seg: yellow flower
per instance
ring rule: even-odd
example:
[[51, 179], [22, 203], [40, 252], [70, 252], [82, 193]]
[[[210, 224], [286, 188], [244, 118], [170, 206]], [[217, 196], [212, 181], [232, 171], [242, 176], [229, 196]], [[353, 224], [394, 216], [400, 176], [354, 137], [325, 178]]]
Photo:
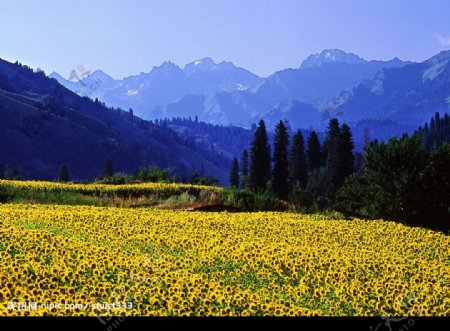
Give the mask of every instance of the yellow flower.
[[[260, 315], [271, 316], [360, 315], [391, 314], [447, 316], [450, 310], [449, 267], [450, 238], [444, 234], [418, 228], [411, 228], [388, 221], [338, 220], [331, 221], [316, 215], [265, 212], [253, 213], [208, 213], [146, 209], [106, 208], [79, 206], [0, 204], [0, 316], [25, 316], [25, 311], [8, 309], [8, 302], [17, 302], [21, 299], [39, 303], [86, 304], [86, 308], [78, 309], [40, 307], [27, 313], [33, 316], [55, 315], [74, 316], [116, 315], [161, 316], [177, 315], [184, 316], [239, 316]], [[14, 185], [43, 190], [82, 190], [90, 193], [113, 191], [121, 193], [154, 190], [178, 189], [172, 184], [139, 184], [135, 186], [116, 186], [0, 181], [0, 185]], [[96, 310], [90, 306], [101, 303], [119, 306]]]

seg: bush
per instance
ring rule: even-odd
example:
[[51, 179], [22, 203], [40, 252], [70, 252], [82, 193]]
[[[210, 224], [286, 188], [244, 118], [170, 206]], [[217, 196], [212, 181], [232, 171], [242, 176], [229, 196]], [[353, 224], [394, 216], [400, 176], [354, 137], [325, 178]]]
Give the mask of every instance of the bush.
[[385, 143], [372, 142], [367, 149], [365, 158], [366, 168], [360, 174], [350, 177], [336, 194], [335, 209], [346, 214], [373, 219], [381, 218], [400, 221], [407, 225], [427, 227], [442, 230], [450, 229], [450, 215], [449, 211], [450, 191], [450, 144], [444, 144], [430, 152], [423, 149], [418, 136], [409, 137], [405, 135], [399, 139], [394, 138]]
[[166, 183], [170, 182], [170, 178], [169, 171], [166, 169], [162, 169], [156, 166], [151, 166], [153, 167], [141, 167], [138, 172], [136, 178], [138, 180], [144, 182], [153, 182]]
[[297, 186], [293, 189], [291, 197], [291, 202], [293, 211], [295, 211], [303, 213], [310, 213], [314, 211], [314, 200], [312, 194], [308, 191]]
[[132, 176], [129, 175], [124, 173], [115, 173], [113, 176], [109, 177], [101, 177], [96, 179], [95, 182], [98, 183], [103, 184], [120, 185], [127, 184], [131, 184], [135, 182]]
[[224, 191], [223, 196], [223, 200], [225, 205], [229, 205], [244, 211], [252, 212], [253, 211], [279, 211], [286, 210], [287, 206], [272, 193], [268, 190], [255, 193], [251, 191], [246, 189], [242, 190], [234, 189], [229, 189]]
[[365, 173], [357, 174], [352, 175], [347, 179], [342, 187], [338, 190], [333, 207], [334, 209], [343, 213], [347, 215], [353, 215], [358, 217], [371, 218], [371, 215], [367, 212], [366, 206], [368, 203], [366, 200], [366, 188], [369, 184], [368, 179]]

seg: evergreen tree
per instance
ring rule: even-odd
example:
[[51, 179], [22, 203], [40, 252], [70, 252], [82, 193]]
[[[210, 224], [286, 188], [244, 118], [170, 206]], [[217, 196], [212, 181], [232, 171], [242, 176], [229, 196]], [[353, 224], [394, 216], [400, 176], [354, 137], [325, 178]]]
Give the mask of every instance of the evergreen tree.
[[325, 165], [329, 176], [330, 182], [328, 186], [328, 196], [333, 196], [335, 192], [341, 183], [340, 166], [340, 161], [341, 161], [338, 148], [340, 136], [340, 129], [339, 124], [337, 119], [334, 118], [330, 120], [328, 127], [327, 134], [324, 144], [324, 148], [323, 153], [326, 161]]
[[312, 131], [309, 136], [307, 142], [307, 149], [306, 153], [307, 167], [309, 172], [320, 168], [321, 164], [321, 148], [319, 140], [317, 135], [315, 131]]
[[11, 175], [12, 179], [15, 179], [20, 180], [21, 178], [18, 170], [17, 167], [14, 167], [12, 170]]
[[7, 171], [5, 174], [5, 179], [10, 180], [21, 180], [21, 178], [18, 169], [16, 167], [12, 167], [14, 168], [10, 171]]
[[416, 131], [420, 136], [422, 140], [422, 143], [425, 149], [429, 150], [435, 146], [438, 147], [442, 144], [446, 142], [450, 141], [450, 118], [447, 113], [441, 117], [439, 113], [436, 113], [434, 117], [431, 120], [429, 127], [427, 122], [424, 127], [421, 127]]
[[420, 210], [427, 204], [425, 182], [423, 173], [426, 165], [426, 155], [421, 146], [421, 142], [418, 136], [409, 137], [405, 135], [398, 139], [393, 137], [387, 142], [378, 143], [377, 141], [371, 142], [368, 147], [365, 155], [367, 167], [359, 176], [352, 176], [348, 182], [341, 188], [337, 195], [337, 201], [342, 206], [341, 210], [345, 212], [344, 206], [357, 202], [363, 207], [358, 211], [361, 216], [374, 219], [381, 218], [406, 221], [410, 224], [418, 225], [417, 221], [421, 223]]
[[450, 229], [450, 142], [442, 144], [439, 148], [436, 147], [431, 150], [425, 172], [423, 181], [425, 185], [424, 194], [426, 200], [422, 214], [424, 219], [427, 219], [430, 223], [432, 222], [440, 229]]
[[70, 180], [69, 173], [67, 165], [63, 164], [60, 169], [58, 180], [61, 182], [69, 182]]
[[248, 169], [249, 163], [248, 156], [249, 158], [247, 149], [244, 149], [241, 156], [241, 186], [242, 188], [246, 188], [248, 185], [248, 177], [249, 173]]
[[239, 186], [239, 170], [238, 161], [236, 157], [234, 157], [232, 162], [232, 166], [231, 168], [229, 181], [230, 183], [230, 187], [233, 187], [238, 188]]
[[288, 152], [289, 138], [286, 125], [281, 121], [275, 126], [274, 145], [274, 153], [273, 157], [274, 161], [274, 166], [272, 174], [272, 189], [279, 199], [283, 200], [287, 200], [289, 192], [289, 187], [288, 180], [289, 176], [288, 165]]
[[[365, 150], [365, 168], [359, 173], [351, 175], [337, 193], [334, 208], [349, 215], [374, 219], [382, 218], [401, 221], [409, 225], [423, 226], [446, 231], [450, 230], [450, 134], [450, 120], [448, 116], [436, 115], [430, 120], [430, 124], [418, 129], [414, 135], [409, 137], [405, 134], [399, 139], [393, 138], [386, 142], [380, 143], [376, 140], [370, 143]], [[348, 129], [342, 127], [343, 134]]]
[[323, 164], [328, 167], [329, 161], [333, 161], [336, 153], [337, 146], [337, 142], [339, 137], [340, 131], [339, 123], [337, 119], [333, 117], [329, 122], [327, 129], [327, 132], [323, 146], [322, 160]]
[[0, 165], [0, 179], [3, 179], [5, 175], [5, 168], [3, 164], [1, 162]]
[[108, 178], [113, 177], [114, 174], [112, 161], [110, 159], [106, 159], [104, 165], [103, 173], [103, 177]]
[[337, 187], [340, 187], [344, 182], [347, 177], [351, 175], [354, 171], [354, 165], [355, 159], [353, 153], [354, 145], [351, 131], [349, 126], [344, 123], [341, 127], [337, 148], [339, 160], [339, 167], [336, 180]]
[[193, 172], [190, 178], [189, 183], [192, 184], [199, 184], [200, 180], [201, 177], [197, 171], [196, 171], [194, 172]]
[[271, 167], [270, 147], [268, 143], [267, 134], [265, 124], [263, 120], [261, 120], [255, 132], [254, 139], [251, 146], [250, 158], [250, 162], [249, 185], [252, 190], [256, 191], [264, 189], [270, 177]]
[[307, 169], [305, 151], [304, 143], [304, 139], [302, 134], [299, 129], [294, 136], [292, 145], [290, 153], [290, 178], [292, 187], [298, 186], [303, 189], [305, 188], [307, 179]]
[[369, 145], [370, 141], [370, 135], [368, 127], [365, 127], [363, 131], [363, 149], [367, 147]]

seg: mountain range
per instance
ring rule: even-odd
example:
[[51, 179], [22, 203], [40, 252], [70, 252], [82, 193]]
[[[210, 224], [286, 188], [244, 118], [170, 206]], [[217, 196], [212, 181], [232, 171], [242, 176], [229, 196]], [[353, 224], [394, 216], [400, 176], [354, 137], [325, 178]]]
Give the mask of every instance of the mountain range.
[[154, 119], [160, 117], [157, 112], [152, 111], [155, 107], [175, 102], [187, 95], [208, 95], [220, 91], [235, 91], [244, 90], [260, 82], [261, 78], [242, 68], [236, 67], [232, 62], [223, 62], [216, 64], [210, 57], [189, 63], [182, 69], [170, 61], [152, 69], [149, 73], [144, 73], [119, 80], [114, 79], [100, 70], [94, 71], [88, 75], [72, 71], [72, 75], [65, 79], [60, 75], [53, 72], [50, 76], [69, 89], [76, 92], [82, 96], [86, 96], [92, 99], [97, 98], [108, 105], [125, 109], [132, 108], [137, 116], [146, 119]]
[[[266, 78], [262, 78], [229, 62], [215, 63], [212, 59], [207, 58], [189, 63], [182, 69], [171, 62], [166, 62], [147, 73], [116, 80], [100, 71], [95, 71], [89, 76], [79, 81], [70, 81], [54, 73], [49, 76], [57, 79], [60, 83], [73, 91], [93, 99], [97, 98], [110, 106], [119, 107], [126, 109], [132, 108], [137, 116], [148, 119], [194, 116], [207, 123], [248, 127], [266, 114], [271, 114], [271, 118], [275, 118], [277, 113], [281, 119], [287, 112], [292, 114], [293, 125], [304, 128], [318, 125], [316, 118], [320, 118], [322, 112], [328, 104], [344, 90], [354, 87], [366, 79], [370, 79], [379, 71], [386, 68], [398, 68], [408, 64], [396, 58], [389, 61], [367, 61], [351, 53], [346, 53], [340, 50], [329, 49], [308, 57], [298, 68], [279, 71]], [[298, 103], [308, 104], [315, 108], [317, 114], [308, 111], [308, 116], [313, 116], [315, 120], [306, 120], [307, 116], [298, 113]], [[290, 104], [293, 108], [287, 109]]]
[[229, 62], [216, 63], [209, 58], [189, 63], [183, 69], [169, 62], [153, 68], [150, 73], [116, 80], [98, 71], [83, 80], [83, 84], [88, 87], [96, 77], [103, 82], [97, 89], [80, 89], [80, 83], [70, 82], [55, 74], [50, 75], [72, 90], [81, 90], [82, 94], [101, 100], [111, 106], [133, 109], [136, 115], [149, 120], [158, 118], [195, 117], [207, 123], [248, 127], [262, 119], [266, 121], [270, 130], [280, 120], [288, 119], [292, 128], [324, 130], [330, 118], [335, 117], [350, 124], [354, 131], [357, 148], [361, 147], [363, 132], [369, 130], [371, 138], [385, 139], [406, 132], [411, 132], [437, 111], [444, 113], [448, 111], [450, 102], [449, 67], [450, 51], [444, 51], [421, 63], [403, 61], [397, 58], [387, 61], [368, 61], [354, 54], [335, 49], [326, 49], [305, 59], [298, 68], [286, 69], [262, 78]]

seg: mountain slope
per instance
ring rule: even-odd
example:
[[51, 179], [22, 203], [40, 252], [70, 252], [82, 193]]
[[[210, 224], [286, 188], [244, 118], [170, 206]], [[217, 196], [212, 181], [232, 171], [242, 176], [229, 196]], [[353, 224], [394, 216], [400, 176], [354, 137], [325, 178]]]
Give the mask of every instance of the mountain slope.
[[450, 111], [450, 50], [441, 53], [422, 63], [412, 64], [399, 68], [390, 68], [381, 70], [371, 79], [362, 83], [350, 90], [343, 92], [333, 103], [334, 108], [339, 109], [342, 119], [349, 122], [354, 122], [364, 119], [372, 119], [381, 120], [388, 119], [412, 127], [421, 125], [429, 119], [436, 112], [444, 113]]
[[327, 99], [332, 98], [345, 89], [351, 88], [364, 80], [372, 77], [375, 73], [384, 68], [399, 67], [405, 65], [402, 61], [395, 59], [388, 61], [365, 61], [361, 59], [362, 62], [355, 61], [345, 62], [327, 62], [305, 65], [304, 64], [313, 61], [310, 59], [305, 61], [299, 69], [287, 69], [276, 73], [265, 80], [262, 83], [252, 90], [255, 94], [270, 100], [282, 101], [295, 100], [315, 105], [320, 108], [320, 103]]
[[116, 171], [133, 171], [142, 165], [154, 164], [172, 168], [175, 173], [188, 174], [195, 170], [202, 169], [226, 182], [228, 169], [228, 160], [183, 141], [176, 133], [167, 128], [161, 128], [121, 110], [108, 109], [101, 103], [79, 96], [60, 85], [56, 80], [48, 78], [41, 72], [35, 72], [27, 67], [0, 60], [0, 162], [11, 167], [16, 166], [25, 178], [53, 179], [57, 176], [59, 167], [64, 163], [68, 165], [73, 179], [90, 179], [101, 174], [103, 162], [107, 158], [112, 159]]
[[319, 111], [310, 105], [296, 101], [292, 101], [290, 102], [277, 104], [265, 112], [257, 116], [253, 120], [255, 123], [262, 119], [265, 121], [267, 127], [271, 130], [273, 130], [276, 124], [281, 120], [287, 120], [292, 128], [301, 129], [317, 128], [320, 123], [320, 115]]

